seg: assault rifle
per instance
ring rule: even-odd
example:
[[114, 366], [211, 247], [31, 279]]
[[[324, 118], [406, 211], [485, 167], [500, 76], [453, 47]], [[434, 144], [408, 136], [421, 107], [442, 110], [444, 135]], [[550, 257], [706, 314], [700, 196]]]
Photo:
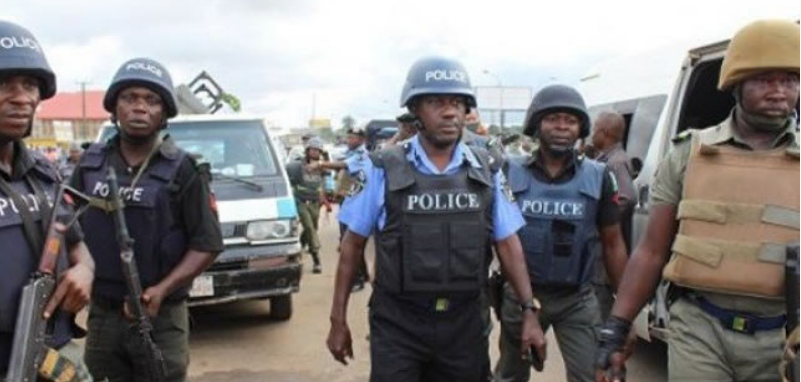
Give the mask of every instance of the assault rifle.
[[124, 205], [119, 192], [119, 185], [114, 167], [109, 167], [109, 172], [107, 176], [107, 182], [109, 186], [109, 196], [117, 238], [120, 248], [120, 254], [123, 271], [128, 291], [128, 306], [135, 321], [141, 343], [144, 348], [148, 367], [149, 381], [162, 381], [166, 376], [166, 368], [163, 355], [153, 338], [153, 326], [150, 318], [142, 303], [142, 288], [136, 261], [134, 257], [133, 245], [134, 241], [129, 235], [123, 209]]
[[[57, 283], [56, 269], [66, 231], [89, 206], [87, 197], [69, 186], [61, 185], [58, 190], [47, 228], [47, 234], [37, 270], [32, 274], [29, 282], [23, 287], [15, 327], [10, 360], [6, 377], [7, 382], [35, 382], [40, 369], [48, 352], [46, 345], [49, 320], [44, 318], [44, 311], [55, 290]], [[63, 201], [76, 208], [69, 221], [59, 221], [59, 210]], [[58, 223], [64, 226], [57, 228]], [[20, 209], [27, 207], [19, 205]], [[43, 206], [40, 211], [46, 210]]]

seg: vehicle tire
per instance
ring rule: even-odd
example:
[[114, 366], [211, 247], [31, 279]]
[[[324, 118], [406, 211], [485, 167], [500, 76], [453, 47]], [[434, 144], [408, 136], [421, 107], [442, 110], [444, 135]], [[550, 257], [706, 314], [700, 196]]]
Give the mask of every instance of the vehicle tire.
[[286, 295], [276, 296], [270, 298], [270, 317], [277, 320], [287, 320], [291, 318], [292, 314], [292, 297], [291, 293]]

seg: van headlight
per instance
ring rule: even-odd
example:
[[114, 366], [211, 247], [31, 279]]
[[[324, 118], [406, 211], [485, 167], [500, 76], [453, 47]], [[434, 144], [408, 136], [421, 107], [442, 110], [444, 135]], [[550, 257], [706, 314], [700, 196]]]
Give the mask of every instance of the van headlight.
[[291, 224], [289, 220], [275, 220], [271, 221], [255, 221], [247, 223], [246, 238], [251, 241], [256, 241], [285, 238], [291, 234], [292, 230]]

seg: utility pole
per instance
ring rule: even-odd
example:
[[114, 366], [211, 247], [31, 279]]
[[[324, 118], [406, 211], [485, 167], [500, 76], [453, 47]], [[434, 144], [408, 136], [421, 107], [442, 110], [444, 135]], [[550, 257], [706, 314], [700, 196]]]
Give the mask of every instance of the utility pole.
[[313, 93], [312, 96], [312, 102], [311, 115], [310, 122], [314, 120], [316, 117], [316, 93]]
[[[73, 140], [77, 140], [76, 137], [79, 136], [84, 139], [88, 134], [87, 130], [88, 130], [87, 126], [86, 117], [86, 85], [90, 83], [89, 81], [80, 81], [79, 83], [81, 90], [81, 125], [80, 130], [81, 134], [74, 134], [73, 136]], [[74, 133], [76, 132], [73, 130]]]

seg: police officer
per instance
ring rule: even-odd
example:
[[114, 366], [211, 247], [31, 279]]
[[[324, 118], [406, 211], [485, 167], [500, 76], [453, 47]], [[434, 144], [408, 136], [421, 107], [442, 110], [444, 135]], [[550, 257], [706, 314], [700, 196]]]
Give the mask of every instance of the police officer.
[[343, 240], [332, 309], [328, 346], [335, 359], [345, 364], [352, 355], [351, 337], [346, 318], [350, 284], [368, 237], [374, 233], [376, 244], [376, 270], [370, 306], [371, 381], [478, 381], [481, 377], [487, 352], [479, 295], [487, 276], [486, 261], [487, 249], [495, 242], [502, 263], [519, 296], [524, 318], [521, 353], [533, 345], [544, 354], [544, 340], [534, 312], [529, 283], [516, 230], [524, 223], [519, 212], [503, 192], [502, 178], [484, 150], [469, 148], [459, 142], [466, 114], [476, 103], [467, 73], [461, 64], [451, 59], [432, 57], [418, 60], [409, 71], [400, 104], [414, 114], [419, 133], [406, 144], [391, 147], [372, 156], [365, 166], [366, 183], [341, 216], [349, 228]]
[[[103, 100], [103, 105], [119, 132], [107, 142], [92, 145], [86, 150], [71, 180], [73, 186], [96, 198], [107, 199], [109, 187], [105, 179], [111, 166], [118, 175], [127, 226], [134, 241], [134, 250], [143, 289], [142, 302], [153, 321], [155, 342], [164, 354], [168, 381], [183, 381], [186, 377], [189, 358], [188, 337], [189, 333], [188, 310], [186, 301], [193, 279], [209, 266], [223, 248], [216, 207], [209, 188], [209, 172], [201, 167], [164, 132], [168, 125], [168, 120], [178, 114], [170, 73], [158, 62], [145, 58], [137, 58], [125, 62], [115, 74]], [[86, 345], [85, 360], [95, 378], [116, 381], [142, 380], [147, 377], [145, 350], [123, 304], [127, 293], [112, 216], [109, 212], [93, 208], [80, 220], [87, 233], [87, 243], [97, 263], [97, 272], [88, 321], [89, 333]]]
[[317, 137], [313, 137], [308, 140], [303, 159], [288, 164], [286, 168], [293, 191], [297, 206], [299, 217], [303, 230], [301, 237], [301, 244], [307, 247], [313, 260], [313, 273], [318, 274], [322, 272], [322, 268], [319, 255], [321, 247], [318, 232], [319, 212], [322, 204], [326, 205], [327, 212], [331, 212], [332, 208], [327, 200], [323, 186], [324, 174], [320, 165], [323, 148], [322, 140]]
[[[343, 197], [340, 209], [340, 215], [345, 207], [351, 200], [350, 195], [358, 193], [364, 184], [364, 173], [362, 169], [368, 160], [368, 152], [365, 145], [366, 139], [366, 133], [364, 129], [360, 127], [352, 127], [347, 130], [347, 145], [348, 149], [345, 154], [346, 156], [345, 161], [339, 162], [320, 162], [320, 168], [330, 170], [340, 170], [338, 192]], [[365, 283], [369, 281], [369, 274], [366, 261], [363, 256], [360, 262], [359, 271], [354, 282], [353, 291], [359, 291], [364, 289]], [[347, 225], [341, 222], [339, 224], [341, 241], [347, 229]]]
[[408, 112], [406, 112], [396, 117], [396, 120], [399, 124], [397, 133], [395, 135], [385, 142], [384, 147], [389, 147], [398, 144], [407, 140], [416, 135], [417, 131], [413, 124], [416, 120], [414, 115]]
[[[594, 148], [597, 161], [605, 164], [612, 174], [618, 187], [618, 202], [620, 214], [620, 225], [626, 247], [627, 254], [631, 249], [631, 226], [633, 213], [638, 199], [633, 180], [634, 171], [630, 159], [623, 146], [623, 139], [625, 138], [626, 124], [623, 116], [615, 112], [606, 111], [599, 114], [594, 123], [591, 138], [592, 145], [584, 146]], [[614, 302], [613, 289], [603, 267], [597, 266], [593, 282], [593, 286], [601, 309], [602, 319], [606, 320]]]
[[615, 372], [622, 366], [623, 358], [618, 352], [633, 319], [653, 293], [661, 275], [673, 283], [675, 300], [669, 307], [668, 342], [668, 372], [670, 381], [775, 381], [780, 379], [778, 368], [782, 351], [786, 315], [784, 281], [784, 245], [799, 240], [799, 153], [797, 125], [794, 115], [799, 95], [799, 25], [791, 21], [765, 20], [749, 24], [735, 34], [723, 59], [718, 88], [733, 93], [735, 105], [729, 117], [720, 124], [701, 130], [683, 132], [675, 139], [673, 148], [659, 166], [652, 188], [650, 218], [644, 237], [636, 248], [625, 272], [611, 316], [601, 331], [601, 344], [597, 359], [599, 369]]
[[69, 148], [68, 152], [68, 156], [58, 165], [58, 170], [63, 180], [68, 181], [71, 177], [73, 172], [79, 161], [83, 151], [79, 142], [71, 142]]
[[[595, 265], [595, 244], [601, 242], [605, 265], [615, 285], [625, 267], [626, 257], [625, 245], [620, 231], [615, 181], [604, 165], [580, 156], [574, 150], [577, 140], [589, 136], [590, 122], [583, 98], [575, 89], [561, 85], [553, 85], [540, 90], [532, 100], [524, 123], [524, 134], [540, 140], [540, 148], [522, 161], [509, 161], [508, 179], [519, 209], [527, 223], [518, 233], [523, 246], [534, 295], [541, 301], [540, 321], [544, 331], [553, 326], [566, 365], [568, 381], [592, 381], [594, 377], [594, 351], [596, 344], [596, 330], [601, 325], [600, 311], [591, 283]], [[530, 365], [518, 356], [520, 316], [515, 292], [507, 287], [502, 308], [500, 345], [501, 355], [496, 368], [496, 381], [529, 381]]]
[[[41, 100], [51, 98], [56, 92], [56, 78], [45, 57], [41, 46], [30, 32], [18, 25], [5, 21], [0, 21], [0, 89], [0, 242], [3, 246], [0, 262], [0, 379], [4, 380], [8, 366], [21, 290], [31, 274], [37, 269], [45, 235], [41, 224], [49, 221], [48, 215], [55, 209], [53, 205], [60, 179], [55, 169], [44, 156], [26, 148], [23, 138], [30, 135], [35, 111]], [[66, 313], [54, 316], [53, 332], [46, 345], [58, 349], [70, 361], [72, 370], [87, 379], [88, 373], [82, 363], [80, 348], [70, 340], [76, 335], [71, 319], [89, 302], [95, 265], [83, 241], [83, 234], [78, 226], [74, 226], [66, 232], [67, 261], [62, 255], [59, 264], [60, 282], [46, 309], [46, 316], [53, 315], [58, 308]]]

